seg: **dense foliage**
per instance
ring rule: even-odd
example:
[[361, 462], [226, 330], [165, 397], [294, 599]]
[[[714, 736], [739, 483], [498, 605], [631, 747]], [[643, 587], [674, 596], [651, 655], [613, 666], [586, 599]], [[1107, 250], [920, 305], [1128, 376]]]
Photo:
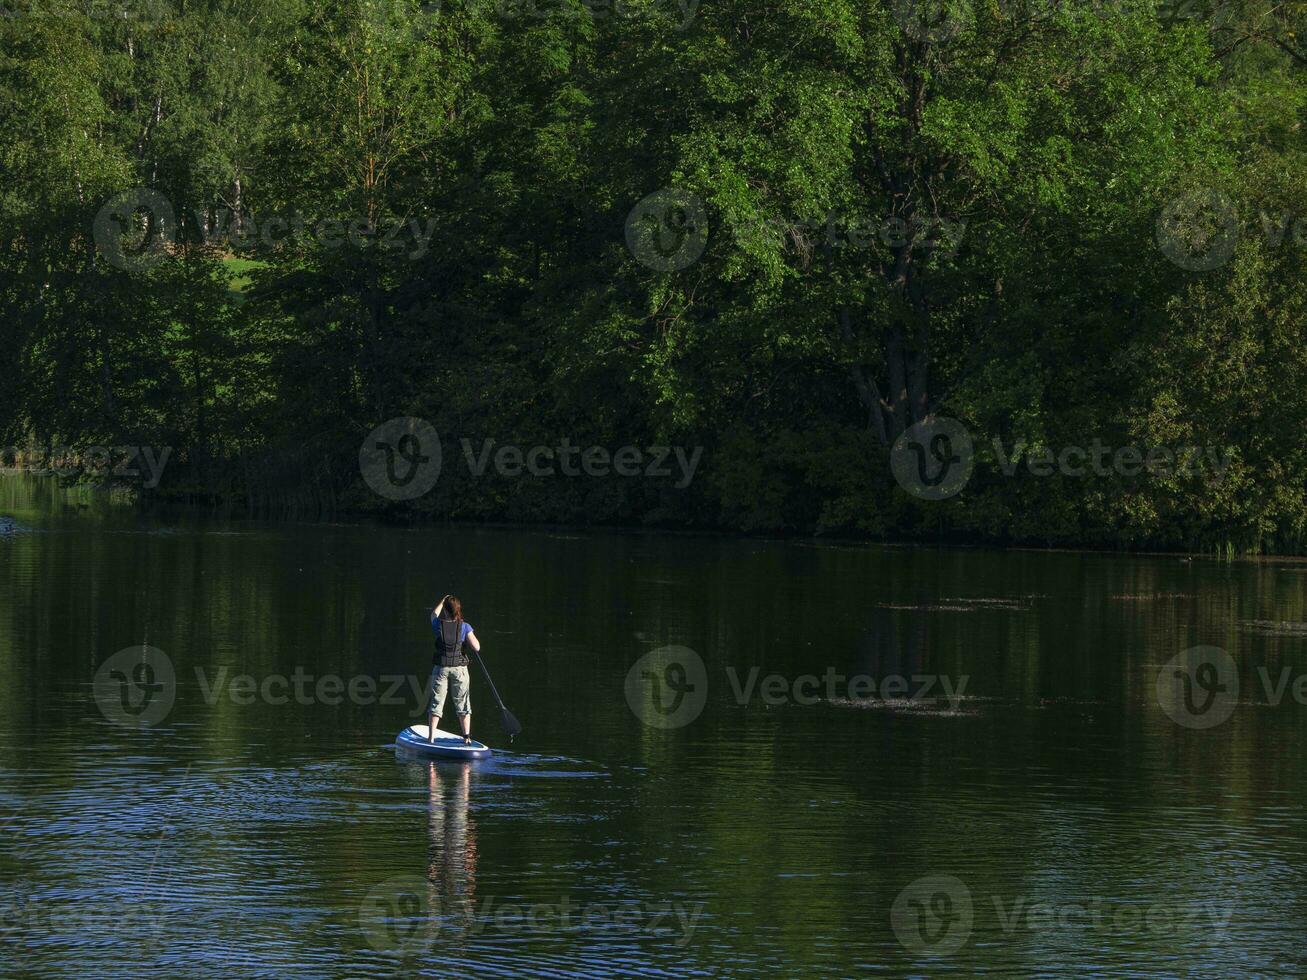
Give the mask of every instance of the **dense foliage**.
[[[194, 497], [256, 512], [383, 511], [398, 517], [637, 524], [1113, 546], [1299, 550], [1307, 527], [1307, 323], [1304, 8], [1271, 0], [949, 0], [944, 7], [905, 0], [443, 0], [4, 0], [0, 29], [0, 439], [21, 447], [172, 446], [159, 494]], [[703, 448], [692, 481], [671, 476], [534, 476], [468, 468], [489, 439], [500, 446], [605, 446]], [[372, 492], [359, 474], [359, 445], [375, 426], [399, 415], [426, 418], [442, 436], [444, 471], [431, 492], [404, 502]], [[914, 424], [937, 415], [961, 421], [975, 444], [975, 471], [959, 494], [921, 501], [894, 481], [889, 448]], [[1098, 446], [1176, 451], [1193, 465], [1091, 470], [1041, 465], [1046, 455]]]

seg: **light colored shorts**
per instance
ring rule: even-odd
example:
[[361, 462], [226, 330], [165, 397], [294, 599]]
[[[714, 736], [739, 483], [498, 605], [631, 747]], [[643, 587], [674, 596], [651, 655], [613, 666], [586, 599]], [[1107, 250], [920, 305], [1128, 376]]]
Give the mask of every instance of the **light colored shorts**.
[[447, 692], [452, 692], [454, 711], [458, 716], [465, 716], [471, 713], [470, 696], [470, 675], [468, 666], [450, 667], [437, 666], [433, 670], [430, 681], [432, 694], [431, 703], [431, 713], [438, 718], [442, 716]]

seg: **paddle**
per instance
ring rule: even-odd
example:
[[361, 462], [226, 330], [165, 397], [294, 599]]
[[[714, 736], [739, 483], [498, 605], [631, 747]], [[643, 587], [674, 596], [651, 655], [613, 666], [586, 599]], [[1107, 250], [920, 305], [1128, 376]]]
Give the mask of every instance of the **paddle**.
[[478, 651], [473, 649], [472, 653], [479, 663], [494, 697], [501, 711], [501, 724], [505, 733], [509, 735], [510, 740], [516, 735], [521, 733], [522, 727], [514, 715], [504, 704], [495, 686], [488, 670]]

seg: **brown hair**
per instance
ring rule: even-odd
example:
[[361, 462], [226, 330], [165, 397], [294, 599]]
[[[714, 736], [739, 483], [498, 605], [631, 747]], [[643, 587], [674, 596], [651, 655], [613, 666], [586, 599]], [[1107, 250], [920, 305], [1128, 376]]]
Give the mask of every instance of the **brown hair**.
[[450, 595], [445, 597], [442, 612], [442, 618], [452, 620], [461, 624], [463, 620], [461, 606], [461, 600], [455, 596]]

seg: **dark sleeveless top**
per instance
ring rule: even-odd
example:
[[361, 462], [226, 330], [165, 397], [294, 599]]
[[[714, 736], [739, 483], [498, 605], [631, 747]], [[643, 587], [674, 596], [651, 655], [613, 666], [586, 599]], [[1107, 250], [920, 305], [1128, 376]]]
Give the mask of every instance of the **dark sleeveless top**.
[[459, 620], [447, 620], [442, 618], [437, 621], [440, 628], [434, 631], [435, 639], [435, 650], [433, 666], [454, 667], [468, 666], [470, 660], [463, 649], [463, 622]]

